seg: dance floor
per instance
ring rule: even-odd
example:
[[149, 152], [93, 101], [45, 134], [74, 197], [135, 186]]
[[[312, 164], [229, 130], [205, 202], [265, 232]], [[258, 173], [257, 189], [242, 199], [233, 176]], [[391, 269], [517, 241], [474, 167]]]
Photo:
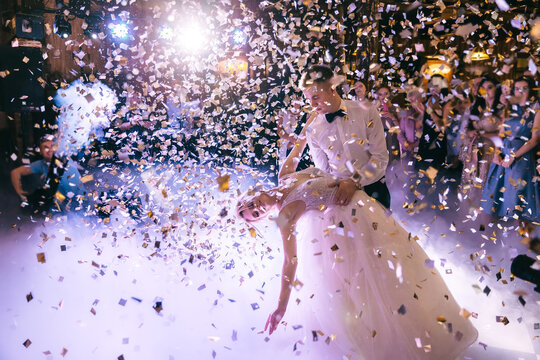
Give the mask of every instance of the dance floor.
[[[109, 188], [136, 189], [144, 204], [143, 221], [136, 221], [118, 208], [107, 222], [80, 212], [47, 218], [23, 216], [7, 182], [2, 183], [0, 238], [0, 360], [71, 359], [175, 359], [313, 359], [315, 353], [323, 354], [327, 345], [321, 337], [315, 342], [310, 328], [296, 326], [294, 293], [286, 317], [287, 324], [270, 336], [263, 331], [267, 316], [277, 304], [282, 256], [279, 234], [271, 221], [252, 232], [234, 217], [234, 206], [238, 192], [257, 182], [248, 168], [230, 174], [229, 191], [218, 191], [217, 175], [212, 168], [176, 164], [141, 170], [135, 164], [115, 170], [105, 167], [93, 169], [94, 181]], [[540, 359], [540, 294], [534, 292], [531, 284], [510, 277], [510, 258], [527, 251], [513, 223], [506, 224], [493, 235], [494, 227], [479, 233], [475, 215], [456, 205], [453, 182], [441, 184], [412, 208], [405, 208], [405, 178], [400, 169], [391, 169], [387, 176], [393, 198], [392, 212], [407, 230], [416, 235], [462, 307], [472, 314], [470, 319], [479, 331], [479, 337], [462, 359]], [[270, 179], [258, 179], [269, 184]]]

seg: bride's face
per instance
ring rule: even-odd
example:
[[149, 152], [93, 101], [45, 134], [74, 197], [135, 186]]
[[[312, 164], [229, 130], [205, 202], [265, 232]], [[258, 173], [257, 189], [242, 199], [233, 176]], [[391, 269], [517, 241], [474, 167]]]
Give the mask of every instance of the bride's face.
[[252, 197], [248, 199], [239, 205], [238, 213], [245, 221], [250, 222], [254, 222], [260, 220], [265, 217], [272, 206], [272, 204], [268, 201], [268, 197], [264, 194], [260, 194]]

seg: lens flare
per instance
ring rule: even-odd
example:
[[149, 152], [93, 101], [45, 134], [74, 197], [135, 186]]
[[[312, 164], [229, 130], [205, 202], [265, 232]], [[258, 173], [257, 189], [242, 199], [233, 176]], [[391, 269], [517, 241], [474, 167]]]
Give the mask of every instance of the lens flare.
[[120, 39], [124, 39], [128, 37], [129, 31], [127, 24], [123, 23], [116, 23], [112, 24], [109, 24], [109, 28], [113, 37]]

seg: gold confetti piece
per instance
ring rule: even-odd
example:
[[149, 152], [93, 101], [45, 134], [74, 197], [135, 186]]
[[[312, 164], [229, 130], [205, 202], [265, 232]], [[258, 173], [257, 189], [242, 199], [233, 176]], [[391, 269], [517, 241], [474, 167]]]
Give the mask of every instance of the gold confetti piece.
[[300, 280], [295, 280], [292, 284], [292, 285], [296, 290], [300, 290], [304, 285], [303, 282], [299, 281]]
[[64, 357], [67, 353], [69, 351], [65, 348], [62, 348], [61, 355], [62, 356]]
[[27, 349], [31, 344], [32, 342], [28, 339], [26, 341], [25, 340], [23, 344]]
[[[325, 342], [327, 345], [331, 343], [331, 341], [335, 340], [335, 336], [336, 335], [332, 335], [328, 336], [325, 340]], [[334, 338], [332, 338], [333, 336]]]
[[460, 316], [465, 317], [463, 318], [468, 319], [471, 315], [471, 313], [469, 312], [464, 308], [463, 307], [460, 311]]
[[340, 248], [336, 245], [338, 244], [334, 244], [331, 248], [332, 251], [336, 251]]
[[44, 253], [39, 253], [38, 252], [37, 257], [38, 262], [43, 263], [45, 263], [46, 262], [45, 255]]
[[373, 222], [372, 225], [373, 229], [376, 230], [377, 230], [378, 226], [378, 223], [377, 222]]
[[438, 170], [430, 166], [425, 172], [428, 177], [431, 181], [433, 181], [437, 175], [438, 171]]
[[437, 322], [441, 323], [441, 324], [446, 322], [447, 321], [445, 317], [444, 316], [440, 316], [438, 317], [437, 318]]
[[216, 342], [220, 340], [220, 337], [214, 336], [208, 336], [208, 339], [213, 342]]
[[250, 228], [249, 231], [251, 236], [254, 238], [256, 237], [256, 232], [254, 228]]
[[87, 183], [94, 180], [94, 178], [92, 174], [91, 174], [81, 177], [81, 182], [83, 183]]
[[229, 185], [230, 175], [226, 174], [227, 175], [219, 176], [217, 178], [218, 186], [219, 186], [218, 188], [220, 192], [224, 192], [228, 190], [229, 190]]
[[327, 208], [326, 205], [322, 204], [318, 206], [318, 209], [321, 211], [323, 211]]
[[157, 301], [159, 302], [156, 302], [155, 306], [153, 307], [156, 312], [159, 313], [163, 310], [162, 302], [161, 301]]
[[62, 193], [58, 192], [56, 192], [55, 197], [61, 204], [66, 198]]

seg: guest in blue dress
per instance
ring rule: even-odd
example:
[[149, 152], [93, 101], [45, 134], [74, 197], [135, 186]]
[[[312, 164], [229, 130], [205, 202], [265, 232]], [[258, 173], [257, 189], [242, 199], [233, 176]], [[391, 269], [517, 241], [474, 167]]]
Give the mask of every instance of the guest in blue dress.
[[534, 84], [533, 80], [527, 77], [520, 77], [514, 84], [514, 104], [510, 109], [510, 114], [501, 131], [502, 143], [499, 154], [495, 156], [489, 170], [487, 179], [482, 196], [482, 207], [484, 213], [500, 217], [513, 217], [519, 219], [526, 229], [530, 229], [530, 221], [540, 222], [540, 211], [539, 177], [536, 171], [535, 160], [539, 150], [540, 138], [540, 112], [539, 105], [531, 95]]

